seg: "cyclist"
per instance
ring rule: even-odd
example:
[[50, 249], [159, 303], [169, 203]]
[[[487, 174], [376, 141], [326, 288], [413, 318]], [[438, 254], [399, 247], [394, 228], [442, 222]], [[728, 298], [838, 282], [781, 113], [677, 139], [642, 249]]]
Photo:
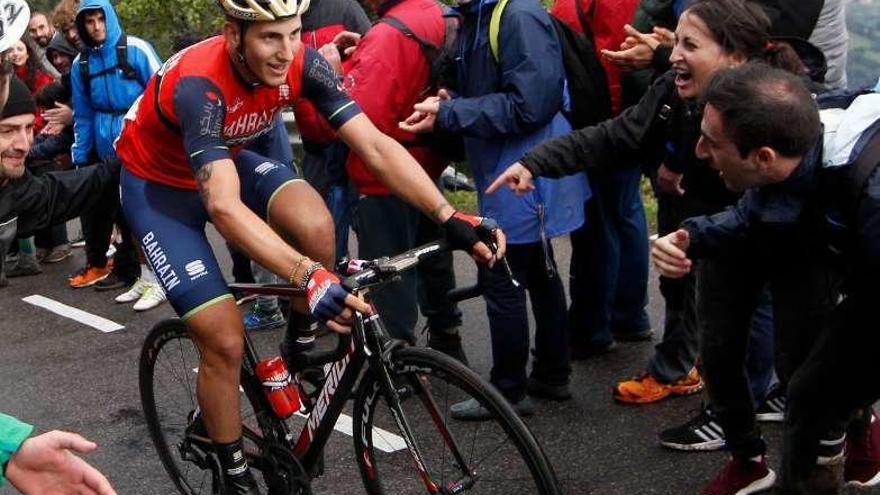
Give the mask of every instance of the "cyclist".
[[504, 235], [497, 230], [498, 255], [478, 240], [475, 229], [482, 220], [453, 210], [405, 148], [377, 130], [343, 91], [331, 67], [316, 51], [300, 44], [301, 14], [308, 8], [308, 0], [219, 0], [226, 18], [222, 33], [175, 54], [150, 81], [141, 99], [132, 106], [116, 147], [123, 166], [121, 188], [123, 210], [173, 306], [186, 323], [201, 354], [196, 390], [202, 418], [223, 470], [226, 493], [259, 493], [242, 452], [238, 389], [243, 327], [240, 313], [224, 281], [203, 228], [210, 220], [221, 234], [264, 267], [307, 290], [307, 301], [294, 300], [294, 312], [310, 313], [336, 332], [348, 332], [353, 311], [372, 312], [368, 304], [345, 292], [336, 276], [322, 266], [335, 260], [333, 224], [322, 200], [314, 190], [281, 163], [240, 148], [269, 131], [276, 113], [304, 97], [313, 103], [345, 142], [391, 190], [445, 226], [451, 245], [471, 250], [476, 259], [492, 264], [504, 251]]

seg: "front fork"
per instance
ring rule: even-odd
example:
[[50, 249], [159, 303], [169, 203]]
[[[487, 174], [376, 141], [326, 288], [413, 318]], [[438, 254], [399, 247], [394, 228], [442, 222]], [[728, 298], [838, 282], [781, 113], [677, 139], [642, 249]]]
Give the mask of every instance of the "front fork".
[[429, 389], [417, 376], [407, 376], [407, 382], [429, 411], [434, 422], [461, 469], [463, 478], [439, 487], [431, 476], [427, 465], [422, 455], [407, 419], [402, 409], [400, 393], [392, 378], [392, 367], [391, 356], [395, 350], [406, 345], [405, 341], [390, 339], [378, 314], [363, 319], [359, 314], [354, 330], [360, 333], [371, 368], [375, 371], [379, 388], [402, 436], [412, 459], [418, 470], [428, 492], [449, 495], [460, 493], [473, 486], [476, 481], [475, 473], [470, 470], [453, 436], [449, 430]]

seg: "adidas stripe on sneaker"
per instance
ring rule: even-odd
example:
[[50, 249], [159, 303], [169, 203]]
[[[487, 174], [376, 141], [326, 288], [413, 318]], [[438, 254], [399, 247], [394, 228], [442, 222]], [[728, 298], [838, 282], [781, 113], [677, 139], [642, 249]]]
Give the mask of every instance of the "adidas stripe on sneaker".
[[721, 426], [716, 421], [709, 408], [703, 407], [699, 413], [683, 425], [662, 431], [658, 436], [659, 441], [662, 446], [675, 450], [690, 451], [704, 451], [719, 450], [725, 446], [725, 438]]

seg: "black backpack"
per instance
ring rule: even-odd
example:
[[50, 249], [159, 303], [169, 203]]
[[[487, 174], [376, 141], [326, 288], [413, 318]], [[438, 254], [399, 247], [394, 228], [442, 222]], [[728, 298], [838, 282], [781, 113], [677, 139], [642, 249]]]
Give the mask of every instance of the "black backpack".
[[[574, 130], [596, 124], [612, 117], [611, 99], [605, 72], [598, 58], [587, 19], [587, 13], [583, 11], [581, 4], [575, 0], [578, 17], [584, 35], [577, 33], [562, 21], [551, 15], [551, 19], [560, 41], [563, 63], [570, 96], [570, 110], [563, 112]], [[493, 9], [489, 30], [489, 38], [490, 50], [496, 63], [500, 60], [498, 36], [500, 29], [501, 16], [508, 0], [500, 0]]]
[[123, 78], [128, 79], [137, 79], [137, 72], [127, 59], [127, 36], [122, 32], [115, 47], [117, 59], [117, 64], [93, 74], [89, 72], [89, 58], [90, 50], [85, 50], [80, 53], [79, 66], [80, 74], [86, 89], [86, 93], [90, 95], [90, 84], [92, 79], [112, 73], [119, 68], [122, 72]]

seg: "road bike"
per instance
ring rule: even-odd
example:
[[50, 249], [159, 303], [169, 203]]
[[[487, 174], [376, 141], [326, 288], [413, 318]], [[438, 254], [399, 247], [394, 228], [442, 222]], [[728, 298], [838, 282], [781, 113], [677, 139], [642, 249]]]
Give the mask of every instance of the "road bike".
[[[243, 435], [246, 455], [263, 492], [275, 495], [312, 494], [312, 481], [324, 472], [324, 450], [335, 430], [348, 431], [352, 437], [355, 457], [366, 492], [372, 495], [422, 493], [451, 494], [561, 494], [553, 468], [532, 433], [494, 386], [463, 364], [435, 350], [414, 347], [387, 334], [380, 315], [356, 315], [351, 335], [339, 335], [335, 348], [303, 351], [290, 371], [297, 378], [304, 407], [287, 421], [276, 416], [254, 371], [259, 359], [251, 337], [246, 332], [241, 377]], [[223, 494], [221, 471], [201, 419], [194, 391], [200, 354], [181, 320], [173, 319], [159, 322], [146, 337], [139, 363], [140, 394], [148, 428], [160, 458], [177, 489], [184, 494]], [[397, 256], [372, 261], [363, 269], [342, 279], [347, 290], [367, 297], [427, 257], [447, 248], [438, 240]], [[461, 421], [450, 418], [450, 405], [474, 398], [493, 416], [487, 421]], [[295, 297], [295, 289], [287, 285], [236, 284], [236, 288], [247, 292]], [[457, 299], [475, 296], [474, 290], [460, 290]]]

